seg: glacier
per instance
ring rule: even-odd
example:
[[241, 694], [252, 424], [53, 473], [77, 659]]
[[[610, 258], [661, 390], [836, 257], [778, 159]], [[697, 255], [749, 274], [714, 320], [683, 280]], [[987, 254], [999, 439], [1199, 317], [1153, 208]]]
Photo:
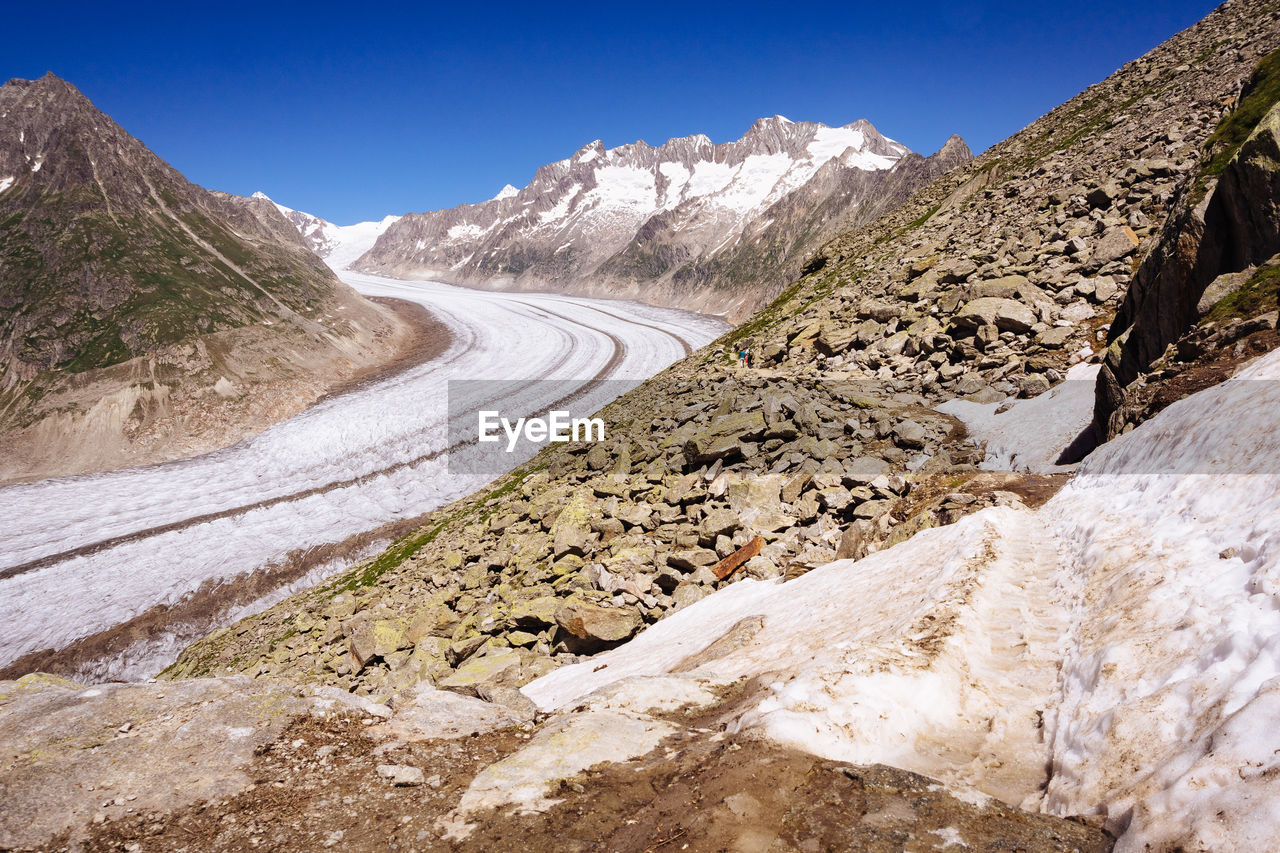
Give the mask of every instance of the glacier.
[[[447, 470], [446, 393], [449, 379], [514, 379], [499, 401], [507, 411], [537, 411], [552, 401], [539, 398], [549, 386], [519, 380], [557, 379], [594, 387], [600, 379], [644, 379], [721, 334], [728, 326], [712, 317], [630, 303], [533, 294], [507, 295], [344, 272], [339, 275], [364, 295], [393, 297], [424, 304], [452, 332], [452, 345], [438, 359], [325, 401], [234, 446], [196, 458], [140, 468], [15, 485], [0, 490], [0, 606], [9, 616], [0, 644], [0, 665], [41, 649], [61, 649], [79, 639], [112, 629], [154, 608], [178, 606], [199, 589], [235, 581], [302, 550], [333, 544], [396, 520], [411, 519], [474, 491], [490, 477], [456, 475]], [[75, 673], [80, 679], [133, 679], [151, 676], [174, 658], [184, 644], [246, 612], [242, 607], [198, 624], [183, 625]], [[345, 567], [347, 560], [313, 568], [305, 584]], [[256, 603], [261, 608], [302, 584], [296, 582]]]

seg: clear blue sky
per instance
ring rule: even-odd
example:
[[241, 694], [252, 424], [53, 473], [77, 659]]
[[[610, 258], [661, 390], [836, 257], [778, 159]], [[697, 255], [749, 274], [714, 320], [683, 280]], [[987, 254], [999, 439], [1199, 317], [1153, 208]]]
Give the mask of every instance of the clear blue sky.
[[1211, 11], [1213, 0], [1086, 0], [1049, 4], [1020, 2], [806, 3], [602, 2], [586, 4], [414, 3], [410, 4], [244, 3], [21, 3], [6, 10], [0, 76], [32, 78], [50, 70], [74, 83], [101, 108], [192, 180], [207, 187], [244, 194], [261, 189], [280, 202], [343, 224], [393, 213], [436, 209], [489, 198], [507, 182], [523, 187], [537, 167], [600, 137], [610, 147], [642, 138], [652, 144], [701, 131], [717, 142], [738, 138], [756, 117], [777, 114], [836, 125], [863, 117], [912, 149], [930, 154], [954, 131], [979, 152]]

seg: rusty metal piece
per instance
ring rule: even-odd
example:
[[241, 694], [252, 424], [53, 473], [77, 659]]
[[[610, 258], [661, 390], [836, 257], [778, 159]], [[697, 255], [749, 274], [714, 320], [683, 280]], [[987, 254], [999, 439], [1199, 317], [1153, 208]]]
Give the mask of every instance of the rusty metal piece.
[[764, 540], [757, 535], [749, 542], [730, 555], [721, 560], [710, 569], [717, 578], [723, 580], [731, 575], [741, 566], [753, 557], [759, 554], [764, 544]]

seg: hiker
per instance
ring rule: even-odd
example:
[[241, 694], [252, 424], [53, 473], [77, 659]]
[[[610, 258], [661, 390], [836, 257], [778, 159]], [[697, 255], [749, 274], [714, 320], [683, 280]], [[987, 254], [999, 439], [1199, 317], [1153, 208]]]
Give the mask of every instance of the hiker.
[[738, 353], [739, 367], [745, 367], [747, 363], [748, 350], [744, 347], [740, 347]]

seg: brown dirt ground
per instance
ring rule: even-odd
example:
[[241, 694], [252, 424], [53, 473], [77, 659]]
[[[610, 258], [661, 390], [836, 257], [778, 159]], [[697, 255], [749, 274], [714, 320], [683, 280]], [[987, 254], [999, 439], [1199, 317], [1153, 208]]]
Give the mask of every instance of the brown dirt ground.
[[[641, 758], [623, 764], [598, 766], [560, 784], [559, 803], [543, 814], [520, 815], [509, 809], [473, 815], [474, 832], [463, 840], [447, 841], [438, 827], [481, 768], [517, 749], [528, 735], [516, 728], [470, 738], [378, 747], [356, 718], [300, 721], [257, 757], [251, 772], [254, 787], [228, 800], [198, 804], [165, 815], [137, 814], [93, 825], [86, 851], [350, 850], [355, 851], [605, 851], [623, 853], [670, 851], [919, 851], [944, 850], [1102, 853], [1111, 849], [1112, 839], [1091, 824], [1022, 812], [993, 800], [981, 805], [960, 801], [925, 777], [883, 766], [861, 767], [833, 762], [751, 739], [694, 729]], [[377, 764], [408, 764], [423, 769], [427, 785], [396, 788], [376, 774]]]

